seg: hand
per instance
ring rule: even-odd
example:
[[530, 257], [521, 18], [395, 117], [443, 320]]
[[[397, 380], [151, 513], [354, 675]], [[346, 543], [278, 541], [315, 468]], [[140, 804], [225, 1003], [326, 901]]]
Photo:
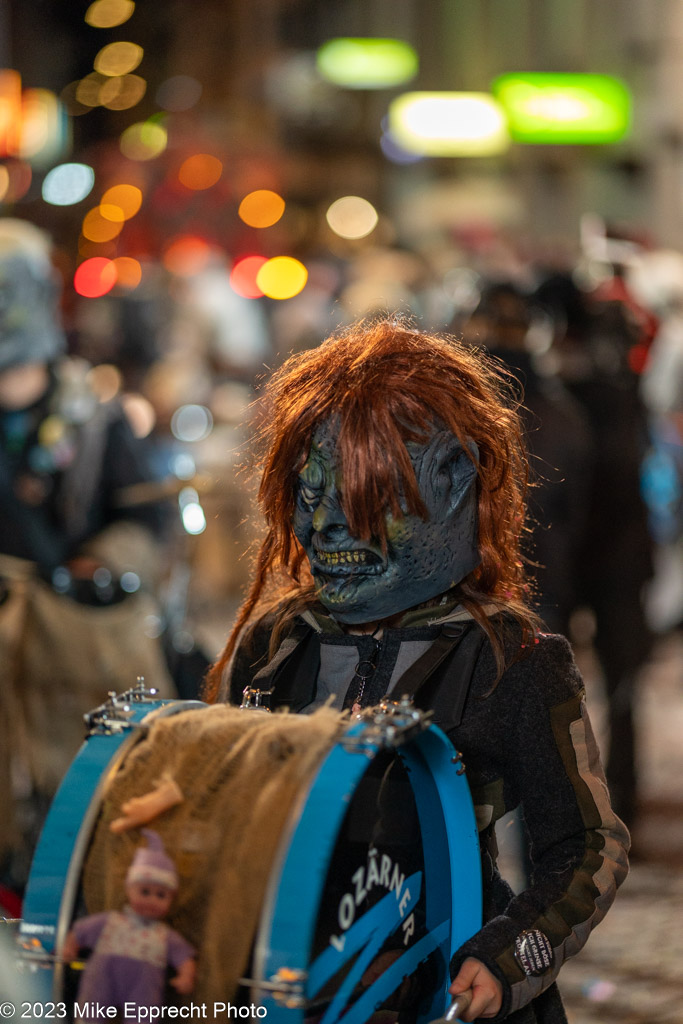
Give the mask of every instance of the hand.
[[196, 962], [194, 958], [188, 958], [180, 967], [175, 977], [170, 981], [170, 985], [175, 988], [178, 993], [185, 995], [190, 994], [194, 987], [196, 972]]
[[463, 1022], [470, 1022], [480, 1017], [487, 1018], [493, 1018], [500, 1012], [503, 994], [502, 985], [486, 967], [479, 961], [473, 958], [468, 958], [464, 962], [449, 989], [450, 994], [454, 996], [460, 994], [468, 989], [472, 989], [472, 1001], [469, 1008], [461, 1018]]

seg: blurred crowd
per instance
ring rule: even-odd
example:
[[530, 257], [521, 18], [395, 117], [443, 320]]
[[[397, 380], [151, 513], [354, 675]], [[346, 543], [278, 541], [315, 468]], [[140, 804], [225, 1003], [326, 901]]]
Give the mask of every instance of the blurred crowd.
[[221, 646], [248, 572], [249, 549], [260, 531], [248, 466], [252, 402], [260, 380], [292, 351], [316, 345], [338, 327], [379, 310], [413, 314], [424, 329], [454, 334], [490, 353], [508, 375], [523, 409], [532, 457], [528, 551], [538, 606], [549, 631], [565, 632], [576, 644], [591, 642], [599, 660], [609, 711], [608, 776], [617, 813], [632, 825], [638, 813], [638, 680], [655, 638], [683, 623], [683, 255], [659, 250], [596, 225], [576, 255], [539, 251], [493, 232], [430, 241], [416, 248], [365, 243], [342, 252], [309, 253], [307, 287], [288, 301], [243, 298], [230, 288], [228, 259], [218, 252], [195, 274], [176, 278], [150, 263], [136, 291], [83, 300], [61, 291], [47, 236], [33, 225], [8, 218], [0, 221], [0, 635], [5, 680], [0, 708], [0, 783], [13, 797], [0, 855], [0, 883], [7, 898], [21, 891], [44, 811], [82, 736], [82, 714], [141, 676], [164, 695], [197, 696], [206, 667]]

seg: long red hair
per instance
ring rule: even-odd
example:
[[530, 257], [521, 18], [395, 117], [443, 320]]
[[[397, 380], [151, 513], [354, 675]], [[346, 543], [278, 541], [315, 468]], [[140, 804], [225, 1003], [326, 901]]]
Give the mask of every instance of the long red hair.
[[425, 439], [440, 424], [456, 435], [466, 452], [469, 439], [477, 444], [478, 545], [482, 562], [454, 590], [461, 602], [489, 632], [500, 655], [489, 619], [490, 606], [507, 609], [530, 631], [536, 625], [520, 548], [525, 524], [528, 465], [516, 400], [503, 372], [493, 361], [452, 338], [419, 332], [402, 320], [386, 319], [357, 323], [315, 348], [293, 356], [268, 380], [259, 404], [259, 465], [262, 475], [257, 499], [266, 522], [266, 533], [258, 553], [253, 580], [224, 650], [206, 677], [206, 697], [214, 700], [239, 636], [257, 608], [260, 614], [267, 602], [278, 607], [276, 632], [280, 633], [288, 620], [316, 600], [305, 554], [292, 531], [297, 476], [307, 457], [315, 427], [333, 415], [339, 422], [338, 447], [344, 485], [343, 504], [352, 534], [363, 539], [374, 537], [385, 542], [385, 512], [401, 516], [400, 497], [411, 513], [427, 516], [404, 442]]

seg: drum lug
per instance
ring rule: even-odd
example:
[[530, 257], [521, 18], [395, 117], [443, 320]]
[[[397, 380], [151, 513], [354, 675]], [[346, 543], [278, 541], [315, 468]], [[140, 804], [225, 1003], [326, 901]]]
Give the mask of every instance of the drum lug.
[[136, 686], [118, 695], [113, 691], [109, 691], [107, 701], [83, 716], [87, 735], [119, 733], [134, 727], [130, 720], [132, 715], [131, 704], [155, 700], [158, 690], [152, 687], [145, 687], [144, 677], [138, 677]]
[[240, 978], [239, 983], [255, 990], [266, 992], [272, 996], [275, 1002], [287, 1008], [300, 1008], [307, 1005], [304, 990], [304, 984], [308, 976], [306, 970], [282, 967], [267, 981], [261, 981], [250, 978]]
[[365, 723], [367, 727], [359, 736], [347, 735], [339, 741], [346, 750], [362, 752], [371, 758], [377, 749], [400, 746], [412, 738], [415, 734], [423, 731], [429, 727], [432, 713], [417, 709], [409, 697], [405, 696], [399, 701], [382, 700], [376, 707], [363, 709], [355, 718]]
[[244, 688], [242, 695], [242, 702], [239, 709], [246, 709], [251, 710], [255, 709], [271, 713], [270, 698], [273, 692], [272, 688], [268, 690], [262, 690], [248, 686]]

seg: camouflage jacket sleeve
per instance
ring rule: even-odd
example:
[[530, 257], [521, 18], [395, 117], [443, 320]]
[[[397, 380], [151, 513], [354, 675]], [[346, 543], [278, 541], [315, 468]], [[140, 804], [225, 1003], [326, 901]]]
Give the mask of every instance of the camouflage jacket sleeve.
[[629, 833], [612, 811], [598, 750], [587, 712], [582, 683], [566, 639], [556, 636], [541, 636], [528, 656], [514, 663], [492, 690], [493, 664], [482, 665], [475, 678], [461, 727], [453, 738], [464, 753], [480, 827], [520, 805], [528, 835], [532, 874], [528, 889], [502, 902], [489, 899], [488, 919], [480, 931], [457, 952], [450, 965], [453, 977], [468, 956], [478, 958], [501, 980], [505, 991], [499, 1021], [533, 1000], [553, 983], [564, 961], [582, 948], [593, 928], [602, 920], [628, 870]]

